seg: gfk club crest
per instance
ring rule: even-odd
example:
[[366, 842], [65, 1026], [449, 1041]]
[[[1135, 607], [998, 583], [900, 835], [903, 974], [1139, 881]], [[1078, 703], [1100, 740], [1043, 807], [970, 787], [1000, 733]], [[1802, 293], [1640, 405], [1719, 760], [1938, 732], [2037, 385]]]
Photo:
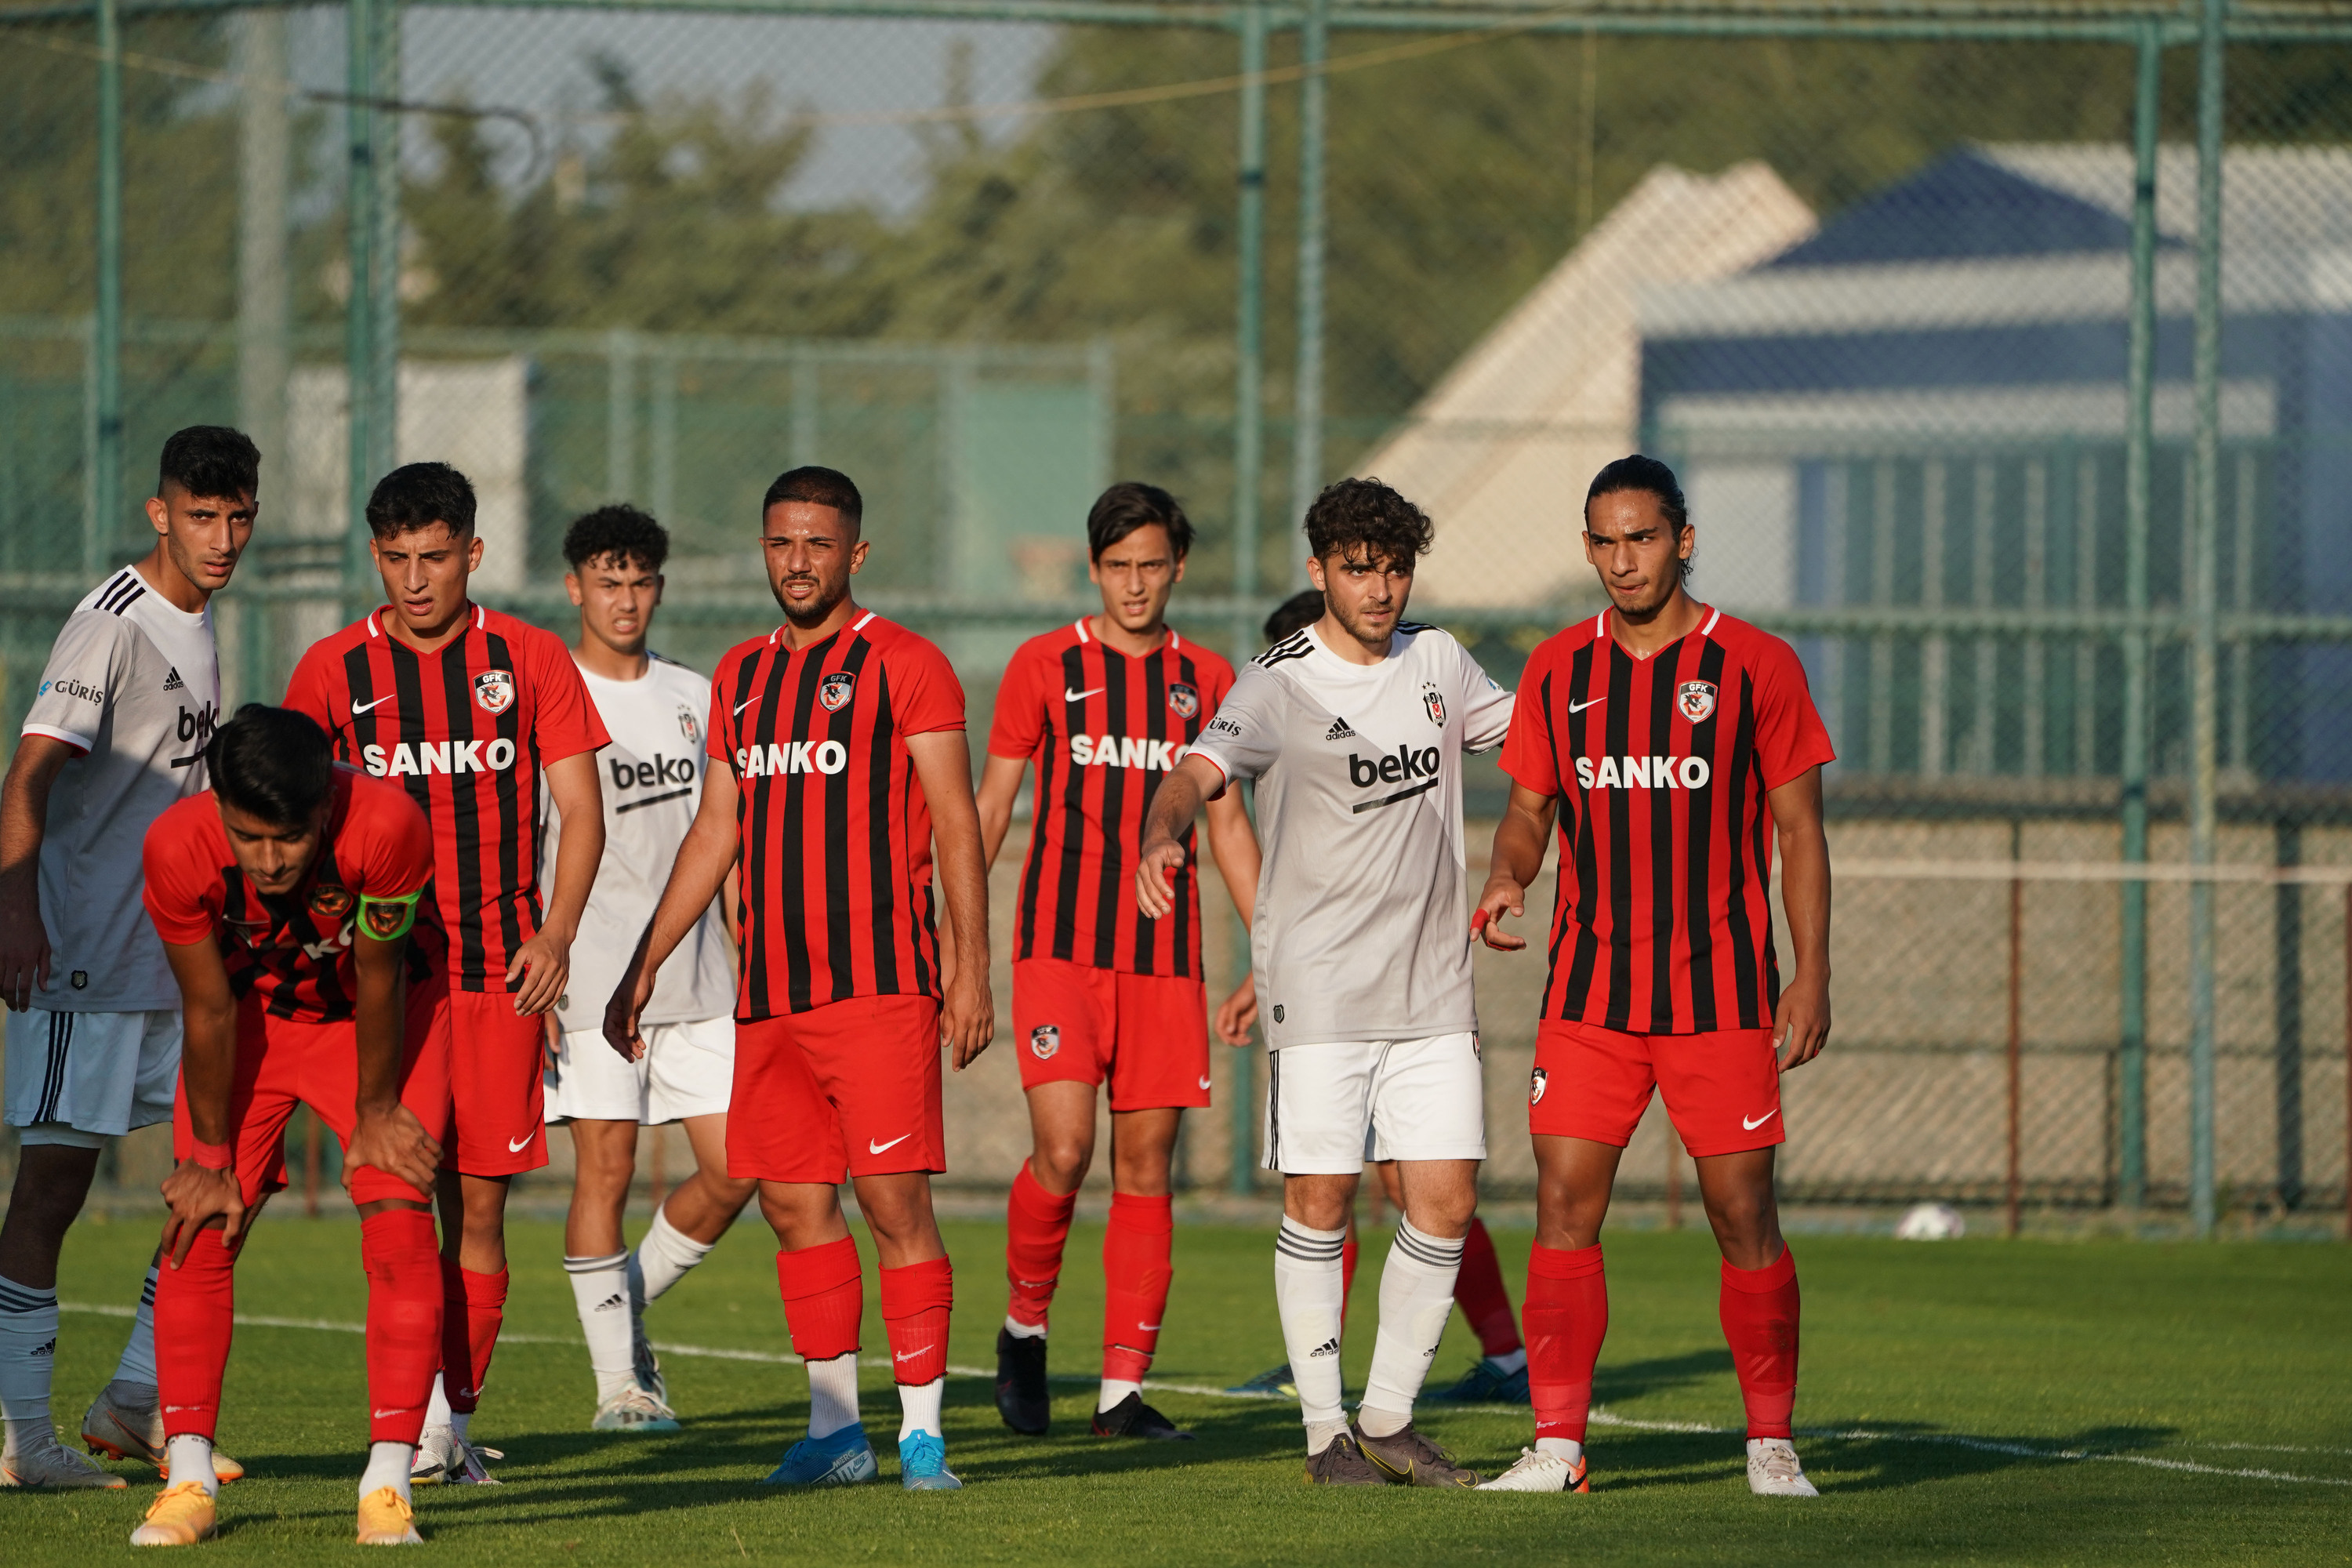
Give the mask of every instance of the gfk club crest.
[[1061, 1033], [1057, 1026], [1043, 1025], [1033, 1028], [1030, 1037], [1030, 1047], [1034, 1056], [1041, 1061], [1050, 1059], [1057, 1053], [1060, 1044]]
[[1170, 710], [1181, 718], [1189, 720], [1197, 715], [1200, 708], [1199, 695], [1195, 688], [1188, 683], [1177, 682], [1171, 685], [1168, 690], [1167, 700]]
[[1539, 1103], [1544, 1097], [1548, 1085], [1548, 1069], [1538, 1068], [1532, 1070], [1530, 1080], [1530, 1106]]
[[313, 913], [328, 919], [340, 919], [350, 911], [354, 902], [354, 897], [347, 888], [330, 884], [318, 887], [310, 900], [310, 909]]
[[511, 706], [515, 698], [514, 676], [509, 669], [490, 669], [477, 675], [474, 684], [475, 700], [483, 710], [494, 716], [502, 713]]
[[1677, 688], [1676, 698], [1678, 710], [1690, 723], [1703, 722], [1714, 714], [1717, 701], [1717, 689], [1715, 683], [1703, 680], [1691, 680], [1681, 683]]
[[849, 702], [853, 694], [855, 676], [848, 672], [835, 672], [825, 677], [819, 689], [818, 699], [820, 704], [827, 712], [837, 712]]

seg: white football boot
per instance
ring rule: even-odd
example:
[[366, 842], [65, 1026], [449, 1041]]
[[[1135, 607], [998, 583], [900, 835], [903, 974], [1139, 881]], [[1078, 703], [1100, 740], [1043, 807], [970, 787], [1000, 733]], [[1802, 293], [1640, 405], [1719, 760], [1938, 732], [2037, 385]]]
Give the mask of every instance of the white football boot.
[[1805, 1477], [1791, 1441], [1784, 1438], [1751, 1438], [1747, 1441], [1748, 1479], [1752, 1494], [1762, 1496], [1812, 1498], [1820, 1495], [1811, 1482]]

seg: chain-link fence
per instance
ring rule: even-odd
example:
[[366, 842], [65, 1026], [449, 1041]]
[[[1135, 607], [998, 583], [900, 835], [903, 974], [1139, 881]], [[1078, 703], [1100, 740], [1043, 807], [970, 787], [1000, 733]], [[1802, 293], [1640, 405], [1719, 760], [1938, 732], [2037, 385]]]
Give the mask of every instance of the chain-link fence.
[[[265, 448], [264, 521], [220, 616], [232, 695], [271, 696], [301, 648], [372, 594], [352, 552], [354, 499], [394, 460], [456, 460], [482, 491], [486, 597], [562, 626], [557, 543], [573, 514], [614, 498], [648, 505], [676, 534], [662, 643], [696, 663], [772, 620], [751, 543], [757, 494], [774, 471], [809, 458], [848, 468], [868, 489], [871, 602], [943, 638], [984, 715], [1012, 643], [1086, 607], [1080, 519], [1110, 476], [1166, 483], [1202, 527], [1179, 618], [1236, 650], [1300, 574], [1296, 519], [1317, 483], [1372, 471], [1424, 502], [1440, 526], [1416, 598], [1508, 680], [1536, 640], [1600, 603], [1576, 545], [1577, 502], [1600, 463], [1638, 447], [1675, 461], [1693, 498], [1700, 595], [1796, 640], [1842, 756], [1830, 776], [1839, 889], [1834, 1055], [1790, 1083], [1792, 1196], [2299, 1211], [2346, 1204], [2345, 887], [2352, 796], [2352, 16], [2342, 5], [2242, 3], [1491, 4], [1225, 0], [731, 0], [726, 6], [400, 3], [239, 8], [197, 0], [0, 1], [0, 121], [13, 164], [0, 215], [0, 700], [12, 734], [57, 621], [95, 576], [139, 551], [153, 452], [183, 423], [237, 422]], [[1532, 1044], [1535, 976], [1486, 963], [1498, 1188], [1528, 1181], [1511, 1063]], [[993, 1180], [1013, 1095], [1007, 1068], [970, 1094], [961, 1172]], [[1224, 1181], [1250, 1081], [1221, 1057], [1222, 1113], [1186, 1133], [1194, 1180]], [[1667, 1160], [1635, 1152], [1627, 1190], [1663, 1190]]]

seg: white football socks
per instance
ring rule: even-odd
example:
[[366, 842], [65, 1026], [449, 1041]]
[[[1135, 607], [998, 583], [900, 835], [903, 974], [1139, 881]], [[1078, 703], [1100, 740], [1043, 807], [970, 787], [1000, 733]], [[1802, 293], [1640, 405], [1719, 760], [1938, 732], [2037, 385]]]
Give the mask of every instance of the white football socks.
[[627, 1259], [630, 1284], [639, 1307], [658, 1298], [707, 1257], [716, 1244], [697, 1241], [672, 1225], [663, 1210], [657, 1210], [646, 1233]]
[[1298, 1390], [1303, 1420], [1311, 1429], [1319, 1425], [1344, 1421], [1339, 1352], [1343, 1300], [1342, 1249], [1346, 1230], [1314, 1230], [1286, 1215], [1277, 1233], [1275, 1269], [1276, 1300], [1293, 1379]]
[[1016, 1338], [1028, 1338], [1044, 1339], [1047, 1337], [1047, 1327], [1045, 1323], [1030, 1324], [1022, 1322], [1008, 1315], [1004, 1321], [1004, 1330]]
[[860, 1422], [857, 1355], [851, 1351], [828, 1360], [805, 1362], [810, 1385], [810, 1436], [821, 1439]]
[[943, 1376], [920, 1385], [898, 1384], [902, 1405], [902, 1424], [898, 1436], [900, 1443], [919, 1431], [943, 1437], [941, 1417], [944, 1381]]
[[619, 1252], [600, 1258], [566, 1256], [562, 1265], [571, 1281], [596, 1385], [599, 1405], [614, 1397], [634, 1384], [635, 1375], [628, 1253]]
[[390, 1487], [405, 1501], [413, 1501], [410, 1479], [416, 1446], [393, 1441], [377, 1441], [371, 1444], [367, 1463], [359, 1484], [358, 1495], [362, 1500], [383, 1488]]
[[158, 1265], [150, 1264], [131, 1330], [112, 1380], [153, 1389], [159, 1383], [154, 1349], [154, 1302], [159, 1275]]
[[0, 1415], [5, 1422], [5, 1451], [10, 1454], [40, 1452], [56, 1444], [49, 1408], [58, 1319], [56, 1289], [37, 1290], [0, 1276]]
[[467, 1441], [471, 1413], [456, 1413], [447, 1400], [443, 1373], [436, 1373], [424, 1426], [428, 1430], [436, 1426], [448, 1426], [460, 1442]]
[[1583, 1457], [1583, 1445], [1578, 1441], [1562, 1438], [1540, 1437], [1536, 1440], [1535, 1449], [1538, 1453], [1558, 1458], [1572, 1466]]
[[1141, 1387], [1139, 1382], [1106, 1378], [1101, 1381], [1097, 1407], [1098, 1414], [1112, 1410], [1130, 1394], [1139, 1394]]
[[171, 1484], [175, 1486], [192, 1480], [199, 1483], [209, 1496], [217, 1496], [220, 1485], [214, 1463], [214, 1446], [212, 1438], [192, 1434], [179, 1434], [167, 1438], [165, 1459]]
[[1483, 1357], [1486, 1363], [1503, 1374], [1509, 1375], [1524, 1370], [1528, 1364], [1526, 1348], [1522, 1346], [1503, 1355]]
[[1368, 1436], [1386, 1436], [1406, 1426], [1453, 1307], [1453, 1293], [1465, 1246], [1464, 1238], [1442, 1239], [1420, 1231], [1408, 1220], [1401, 1220], [1381, 1274], [1380, 1316], [1373, 1358], [1359, 1419]]

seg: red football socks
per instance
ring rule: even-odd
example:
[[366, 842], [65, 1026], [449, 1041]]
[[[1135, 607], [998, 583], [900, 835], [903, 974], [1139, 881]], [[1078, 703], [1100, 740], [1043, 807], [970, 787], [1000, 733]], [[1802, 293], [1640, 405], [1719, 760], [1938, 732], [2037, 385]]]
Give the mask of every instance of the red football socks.
[[1798, 1369], [1800, 1297], [1793, 1256], [1785, 1247], [1781, 1258], [1763, 1269], [1741, 1270], [1723, 1262], [1719, 1308], [1722, 1327], [1732, 1353], [1748, 1419], [1748, 1438], [1790, 1438]]
[[1525, 1317], [1531, 1404], [1534, 1409], [1537, 1437], [1584, 1442], [1590, 1411], [1594, 1364], [1607, 1331], [1608, 1301], [1601, 1246], [1597, 1243], [1582, 1249], [1560, 1249], [1538, 1244], [1531, 1249]]
[[369, 1284], [366, 1338], [372, 1442], [416, 1444], [441, 1352], [443, 1291], [433, 1217], [424, 1210], [394, 1208], [362, 1220], [362, 1256]]
[[465, 1268], [445, 1255], [442, 1258], [443, 1310], [440, 1359], [444, 1390], [452, 1412], [469, 1415], [476, 1409], [499, 1332], [509, 1285], [507, 1269], [483, 1274]]
[[1103, 1378], [1139, 1383], [1148, 1373], [1154, 1354], [1171, 1281], [1172, 1206], [1169, 1197], [1113, 1193], [1103, 1251], [1106, 1282]]
[[234, 1255], [223, 1245], [219, 1229], [200, 1230], [184, 1262], [175, 1268], [167, 1260], [159, 1273], [154, 1308], [158, 1380], [166, 1436], [192, 1435], [211, 1438], [215, 1434], [225, 1369], [234, 1331]]
[[1487, 1357], [1501, 1357], [1521, 1348], [1521, 1340], [1491, 1237], [1482, 1220], [1473, 1216], [1454, 1288], [1454, 1298]]
[[1011, 1289], [1008, 1314], [1015, 1322], [1035, 1326], [1045, 1324], [1058, 1279], [1077, 1193], [1057, 1196], [1048, 1193], [1036, 1182], [1025, 1160], [1013, 1181], [1008, 1204], [1007, 1275]]
[[922, 1385], [945, 1376], [948, 1332], [952, 1298], [952, 1272], [949, 1258], [943, 1258], [895, 1268], [879, 1269], [880, 1306], [892, 1354], [894, 1376], [898, 1384]]
[[859, 1349], [864, 1305], [862, 1268], [854, 1238], [846, 1236], [833, 1243], [776, 1254], [779, 1285], [794, 1352], [812, 1362], [830, 1361]]
[[1351, 1226], [1341, 1247], [1342, 1295], [1340, 1312], [1341, 1330], [1344, 1333], [1349, 1301], [1352, 1294], [1352, 1284], [1356, 1275], [1359, 1258], [1359, 1245]]

